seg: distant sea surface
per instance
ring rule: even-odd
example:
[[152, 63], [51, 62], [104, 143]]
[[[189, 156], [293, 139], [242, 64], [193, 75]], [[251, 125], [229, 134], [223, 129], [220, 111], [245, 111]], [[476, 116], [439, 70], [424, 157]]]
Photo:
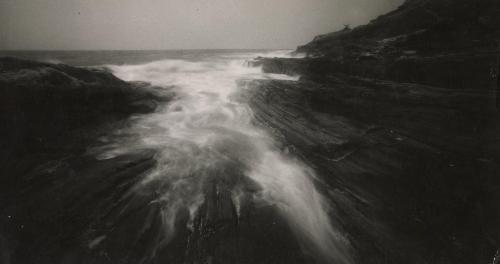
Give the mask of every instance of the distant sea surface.
[[260, 50], [222, 49], [220, 50], [114, 50], [92, 51], [38, 51], [34, 50], [26, 51], [0, 51], [0, 57], [9, 56], [32, 60], [56, 63], [61, 63], [78, 66], [119, 65], [141, 64], [154, 61], [170, 59], [192, 61], [208, 60], [217, 57], [223, 57], [227, 58], [232, 56], [240, 58], [245, 55], [250, 56], [254, 54], [265, 54], [274, 53], [278, 55], [289, 53], [289, 50]]

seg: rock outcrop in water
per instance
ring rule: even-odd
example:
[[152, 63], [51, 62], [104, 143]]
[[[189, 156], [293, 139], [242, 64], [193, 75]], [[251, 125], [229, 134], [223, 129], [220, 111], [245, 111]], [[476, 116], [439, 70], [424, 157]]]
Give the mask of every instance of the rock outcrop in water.
[[2, 126], [0, 131], [6, 145], [2, 145], [2, 149], [24, 149], [20, 145], [30, 148], [51, 144], [73, 133], [75, 129], [80, 129], [122, 119], [133, 113], [143, 113], [153, 111], [156, 106], [155, 102], [157, 98], [152, 90], [144, 89], [145, 84], [135, 84], [127, 83], [115, 77], [110, 73], [103, 70], [79, 68], [61, 64], [53, 64], [23, 60], [15, 58], [6, 57], [0, 59], [0, 118]]
[[498, 53], [500, 1], [408, 0], [400, 8], [376, 19], [367, 25], [319, 36], [309, 43], [298, 48], [297, 52], [307, 54], [306, 58], [259, 58], [253, 63], [267, 72], [302, 76], [299, 81], [250, 81], [249, 95], [259, 123], [271, 129], [287, 148], [310, 163], [318, 172], [325, 183], [325, 191], [336, 206], [338, 220], [349, 235], [358, 263], [491, 263], [500, 247], [499, 173], [500, 169], [500, 119], [496, 105], [498, 69]]

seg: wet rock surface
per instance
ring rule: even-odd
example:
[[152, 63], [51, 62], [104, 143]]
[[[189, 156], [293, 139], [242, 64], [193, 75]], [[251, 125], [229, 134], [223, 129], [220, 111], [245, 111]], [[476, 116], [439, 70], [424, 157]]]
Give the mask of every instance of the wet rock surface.
[[497, 107], [498, 25], [491, 17], [492, 10], [498, 10], [498, 3], [494, 1], [435, 1], [409, 0], [398, 9], [374, 20], [369, 24], [316, 37], [312, 42], [298, 48], [297, 52], [306, 54], [306, 58], [257, 58], [252, 64], [262, 67], [265, 72], [299, 75], [300, 81], [254, 81], [249, 83], [248, 93], [258, 121], [262, 126], [270, 127], [283, 142], [283, 147], [308, 161], [322, 177], [319, 185], [329, 186], [330, 190], [326, 190], [338, 213], [338, 220], [348, 233], [359, 263], [487, 263], [492, 261], [500, 245], [499, 211], [500, 197], [496, 190], [500, 185], [498, 164], [500, 156], [499, 119]]
[[105, 70], [72, 67], [67, 65], [36, 62], [7, 57], [0, 59], [1, 126], [0, 131], [2, 137], [0, 175], [0, 263], [81, 263], [82, 248], [95, 247], [100, 241], [92, 238], [91, 226], [119, 205], [134, 184], [140, 179], [140, 175], [153, 167], [155, 163], [153, 150], [118, 157], [114, 159], [100, 161], [85, 151], [91, 146], [96, 144], [113, 129], [126, 125], [126, 119], [132, 114], [148, 113], [154, 110], [157, 104], [168, 99], [157, 95], [154, 89], [143, 83], [128, 83], [120, 80]]
[[322, 177], [318, 185], [323, 185], [338, 214], [334, 219], [340, 222], [348, 234], [359, 263], [480, 263], [489, 261], [498, 247], [500, 233], [497, 224], [499, 195], [494, 191], [500, 183], [497, 177], [499, 152], [498, 116], [491, 104], [491, 94], [467, 90], [454, 90], [411, 84], [406, 84], [338, 75], [320, 83], [308, 81], [254, 81], [250, 86], [251, 105], [256, 109], [256, 118], [261, 125], [272, 129], [283, 142], [283, 147], [308, 161]]
[[[368, 26], [321, 36], [297, 51], [310, 54], [304, 59], [259, 59], [252, 63], [267, 72], [300, 75], [300, 81], [260, 80], [240, 82], [247, 89], [240, 96], [251, 103], [256, 125], [273, 134], [284, 153], [291, 153], [316, 171], [315, 185], [333, 206], [329, 212], [331, 221], [340, 226], [351, 247], [354, 263], [491, 263], [500, 248], [499, 205], [500, 124], [495, 102], [496, 67], [492, 45], [496, 33], [495, 1], [481, 1], [473, 8], [465, 1], [433, 1], [411, 0], [397, 10], [377, 19]], [[262, 203], [255, 197], [260, 187], [244, 175], [241, 164], [227, 164], [189, 182], [202, 190], [203, 198], [195, 215], [190, 207], [180, 206], [174, 221], [166, 216], [164, 194], [168, 183], [141, 181], [158, 165], [157, 150], [148, 149], [104, 158], [96, 157], [88, 148], [103, 143], [110, 131], [126, 127], [130, 115], [150, 112], [169, 98], [159, 98], [148, 84], [123, 82], [106, 71], [4, 58], [0, 62], [2, 156], [0, 192], [0, 263], [318, 263], [317, 255], [305, 249], [275, 204]], [[476, 10], [477, 14], [469, 16], [462, 10]], [[447, 42], [467, 39], [451, 47]], [[457, 24], [459, 17], [468, 17]]]
[[[238, 165], [221, 166], [220, 170], [205, 172], [210, 175], [192, 183], [201, 187], [204, 198], [195, 216], [188, 207], [180, 207], [172, 224], [165, 215], [166, 201], [161, 200], [165, 190], [171, 187], [161, 182], [141, 183], [157, 165], [157, 150], [149, 149], [106, 157], [97, 156], [92, 149], [113, 140], [112, 131], [127, 128], [131, 114], [146, 114], [154, 110], [156, 105], [168, 103], [169, 98], [159, 97], [153, 88], [144, 83], [129, 83], [120, 80], [104, 70], [71, 67], [66, 65], [34, 62], [4, 57], [1, 61], [0, 80], [4, 105], [2, 114], [3, 136], [0, 197], [0, 259], [2, 263], [254, 263], [315, 263], [313, 256], [304, 254], [288, 224], [278, 212], [276, 206], [260, 202], [253, 197], [260, 187], [243, 175]], [[234, 189], [239, 190], [236, 204]], [[167, 229], [173, 224], [173, 234]]]

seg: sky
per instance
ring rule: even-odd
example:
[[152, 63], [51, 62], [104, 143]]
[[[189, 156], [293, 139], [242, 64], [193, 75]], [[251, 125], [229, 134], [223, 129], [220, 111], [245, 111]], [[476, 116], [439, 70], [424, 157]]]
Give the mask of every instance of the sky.
[[398, 7], [405, 0], [0, 0], [0, 50], [14, 49], [57, 50], [110, 50], [175, 49], [265, 49], [291, 49], [309, 42], [314, 36], [343, 28], [343, 24], [357, 25], [364, 24], [380, 15]]

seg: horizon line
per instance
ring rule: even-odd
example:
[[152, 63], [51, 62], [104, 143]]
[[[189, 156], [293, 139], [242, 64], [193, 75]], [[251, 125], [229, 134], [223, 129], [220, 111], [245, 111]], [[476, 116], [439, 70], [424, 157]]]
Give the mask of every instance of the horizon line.
[[173, 48], [171, 49], [0, 49], [0, 52], [19, 51], [184, 51], [184, 50], [188, 51], [192, 51], [215, 50], [294, 50], [297, 48]]

